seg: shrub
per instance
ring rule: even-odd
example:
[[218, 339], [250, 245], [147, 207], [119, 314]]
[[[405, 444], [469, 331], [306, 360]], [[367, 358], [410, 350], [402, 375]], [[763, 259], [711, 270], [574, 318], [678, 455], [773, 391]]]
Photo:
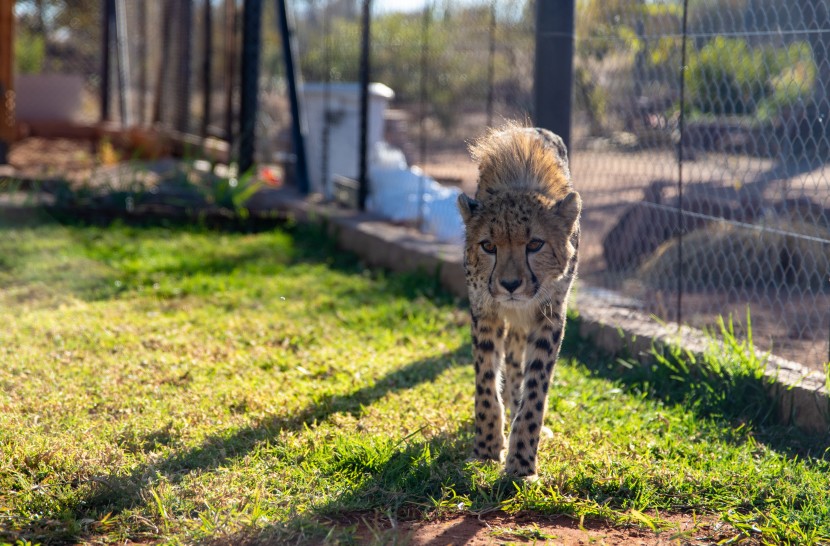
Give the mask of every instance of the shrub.
[[806, 42], [796, 42], [786, 47], [761, 46], [752, 48], [743, 39], [734, 39], [718, 36], [690, 55], [687, 79], [691, 106], [694, 111], [705, 114], [726, 115], [757, 115], [768, 120], [783, 107], [794, 104], [799, 98], [810, 95], [815, 78], [815, 67], [809, 46]]

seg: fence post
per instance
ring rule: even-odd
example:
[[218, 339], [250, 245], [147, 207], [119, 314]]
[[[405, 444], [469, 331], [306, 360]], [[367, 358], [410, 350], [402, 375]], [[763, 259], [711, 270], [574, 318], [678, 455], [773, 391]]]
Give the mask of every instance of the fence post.
[[111, 95], [110, 91], [111, 77], [111, 68], [110, 53], [111, 35], [115, 22], [115, 0], [102, 0], [102, 7], [101, 59], [100, 118], [103, 122], [110, 121], [111, 117]]
[[490, 5], [489, 38], [489, 44], [488, 67], [487, 73], [488, 87], [486, 103], [487, 121], [487, 127], [492, 126], [493, 120], [494, 96], [495, 74], [496, 33], [497, 20], [496, 15], [496, 0], [491, 0]]
[[[427, 90], [427, 76], [429, 72], [429, 33], [432, 16], [432, 3], [426, 2], [422, 16], [419, 82], [420, 86], [419, 95], [419, 160], [421, 169], [426, 169], [427, 154], [426, 131], [425, 133]], [[423, 172], [419, 178], [418, 191], [418, 207], [417, 226], [420, 231], [424, 229], [424, 189], [425, 183]]]
[[680, 82], [679, 140], [677, 146], [678, 180], [677, 186], [678, 192], [677, 218], [678, 222], [677, 231], [678, 242], [677, 281], [677, 287], [676, 304], [677, 308], [676, 319], [679, 328], [682, 323], [683, 315], [683, 262], [684, 258], [683, 251], [683, 246], [685, 231], [685, 218], [683, 210], [683, 176], [685, 135], [686, 131], [685, 122], [686, 96], [687, 48], [688, 0], [683, 0], [682, 27], [681, 64], [679, 76]]
[[362, 31], [360, 65], [360, 101], [359, 160], [359, 178], [358, 201], [360, 211], [365, 209], [366, 201], [368, 194], [368, 115], [370, 68], [370, 48], [371, 0], [363, 0], [362, 7]]
[[289, 98], [292, 117], [292, 136], [296, 158], [295, 165], [295, 174], [298, 191], [303, 194], [309, 194], [309, 185], [305, 144], [306, 130], [303, 122], [301, 105], [297, 87], [299, 81], [297, 69], [296, 56], [297, 49], [293, 23], [289, 16], [285, 0], [277, 0], [278, 23], [280, 28], [283, 56], [288, 83]]
[[560, 136], [568, 147], [570, 146], [571, 100], [573, 73], [574, 31], [574, 0], [537, 0], [536, 5], [536, 35], [534, 85], [534, 122], [537, 126], [549, 129]]
[[193, 15], [192, 0], [185, 0], [180, 2], [176, 11], [178, 27], [178, 43], [175, 49], [178, 57], [176, 65], [176, 87], [175, 91], [176, 105], [175, 127], [178, 132], [185, 133], [189, 132], [191, 114], [190, 110], [191, 90], [192, 27]]
[[203, 5], [203, 34], [202, 87], [203, 96], [202, 113], [201, 135], [203, 142], [208, 136], [208, 130], [210, 122], [212, 102], [212, 79], [213, 25], [213, 19], [212, 14], [213, 8], [210, 0], [204, 0]]
[[224, 36], [225, 40], [224, 47], [225, 52], [223, 69], [225, 82], [224, 97], [224, 135], [230, 149], [233, 149], [235, 136], [234, 131], [234, 95], [237, 69], [236, 65], [238, 52], [237, 25], [238, 18], [236, 0], [225, 0], [224, 7]]
[[0, 164], [7, 163], [9, 149], [15, 135], [14, 89], [13, 80], [13, 67], [14, 21], [13, 8], [14, 0], [0, 0]]
[[146, 120], [146, 105], [148, 81], [147, 67], [148, 61], [147, 49], [148, 31], [147, 25], [148, 7], [146, 2], [139, 2], [137, 6], [138, 12], [137, 19], [138, 33], [139, 37], [137, 50], [138, 70], [138, 81], [137, 86], [139, 90], [136, 121], [138, 125], [144, 125]]
[[127, 40], [127, 16], [126, 12], [127, 6], [125, 0], [116, 0], [115, 11], [115, 33], [116, 59], [119, 105], [119, 119], [121, 127], [129, 127], [132, 123], [129, 101], [130, 95], [130, 73], [129, 58]]
[[[157, 74], [154, 91], [151, 122], [159, 124], [162, 120], [162, 114], [169, 110], [169, 104], [165, 108], [165, 85], [168, 80], [169, 71], [167, 62], [164, 58], [160, 59], [156, 68]], [[172, 38], [172, 22], [175, 15], [174, 4], [174, 0], [165, 0], [162, 6], [162, 32], [161, 39], [162, 51], [170, 51]]]
[[261, 39], [262, 0], [245, 0], [243, 6], [243, 15], [241, 73], [240, 135], [239, 142], [238, 171], [241, 174], [247, 172], [253, 164], [258, 94], [259, 64], [259, 54]]

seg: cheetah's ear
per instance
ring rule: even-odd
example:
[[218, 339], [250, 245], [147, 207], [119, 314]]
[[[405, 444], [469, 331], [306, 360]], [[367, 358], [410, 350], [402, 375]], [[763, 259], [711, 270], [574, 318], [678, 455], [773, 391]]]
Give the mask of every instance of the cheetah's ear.
[[480, 203], [474, 199], [468, 197], [465, 193], [461, 193], [458, 197], [457, 204], [459, 211], [465, 224], [474, 216], [480, 207]]
[[555, 205], [555, 213], [562, 219], [570, 232], [574, 230], [578, 219], [581, 213], [582, 203], [579, 193], [573, 191]]

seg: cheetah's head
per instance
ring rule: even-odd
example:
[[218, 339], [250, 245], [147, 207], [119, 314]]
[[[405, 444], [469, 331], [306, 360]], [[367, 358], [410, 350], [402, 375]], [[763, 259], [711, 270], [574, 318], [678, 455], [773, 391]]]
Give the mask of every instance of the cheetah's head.
[[553, 284], [565, 275], [575, 251], [571, 238], [577, 229], [581, 208], [581, 198], [577, 192], [571, 191], [558, 201], [542, 192], [529, 189], [501, 188], [490, 192], [480, 201], [461, 195], [457, 203], [466, 227], [465, 263], [471, 282], [471, 290], [486, 298], [485, 293], [502, 306], [521, 308], [548, 297]]

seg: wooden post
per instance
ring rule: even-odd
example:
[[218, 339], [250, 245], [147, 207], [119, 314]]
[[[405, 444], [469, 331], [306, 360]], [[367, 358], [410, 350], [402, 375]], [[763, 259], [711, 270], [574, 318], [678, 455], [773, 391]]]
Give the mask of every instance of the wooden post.
[[0, 164], [7, 164], [9, 147], [15, 136], [15, 100], [13, 78], [14, 44], [14, 23], [13, 8], [14, 0], [0, 0]]

